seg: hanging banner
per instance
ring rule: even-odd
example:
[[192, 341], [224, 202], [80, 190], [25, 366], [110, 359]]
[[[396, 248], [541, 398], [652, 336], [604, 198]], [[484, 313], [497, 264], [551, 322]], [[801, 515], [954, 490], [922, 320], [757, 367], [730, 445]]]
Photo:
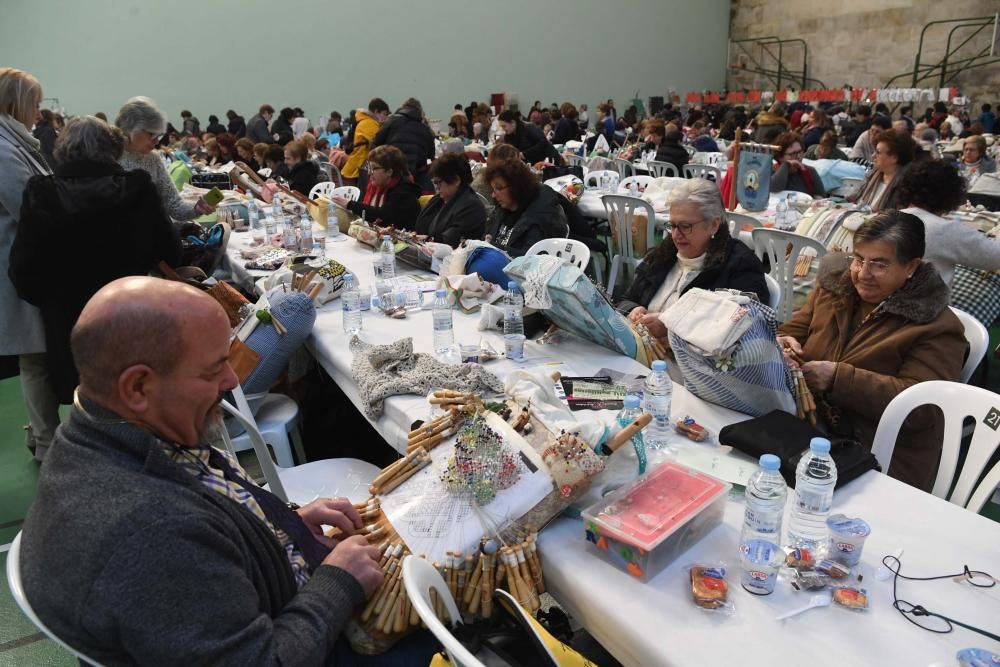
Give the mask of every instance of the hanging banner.
[[770, 152], [765, 149], [760, 149], [748, 147], [741, 147], [737, 172], [736, 188], [738, 201], [747, 211], [756, 212], [765, 210], [768, 204], [770, 180], [772, 169], [772, 160]]

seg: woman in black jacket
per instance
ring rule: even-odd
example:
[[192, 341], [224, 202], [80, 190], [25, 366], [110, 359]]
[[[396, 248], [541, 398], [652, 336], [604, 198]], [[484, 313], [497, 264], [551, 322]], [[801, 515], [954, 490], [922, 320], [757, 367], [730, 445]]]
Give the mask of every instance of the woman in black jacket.
[[319, 168], [316, 162], [309, 159], [308, 151], [304, 143], [300, 141], [292, 141], [284, 146], [284, 160], [288, 170], [287, 177], [289, 188], [304, 195], [309, 196], [311, 190], [318, 181]]
[[689, 162], [689, 154], [681, 143], [683, 136], [680, 130], [674, 129], [667, 130], [664, 126], [660, 125], [657, 129], [651, 129], [650, 132], [660, 132], [662, 137], [657, 148], [655, 160], [659, 162], [664, 162], [672, 164], [677, 168], [678, 174], [683, 174], [683, 166]]
[[180, 261], [180, 241], [148, 173], [142, 170], [124, 171], [117, 162], [124, 148], [124, 135], [92, 115], [75, 118], [66, 125], [55, 147], [55, 175], [33, 177], [27, 182], [17, 234], [11, 250], [9, 276], [20, 297], [41, 309], [45, 332], [48, 365], [60, 402], [70, 404], [78, 379], [70, 345], [70, 332], [85, 304], [104, 284], [128, 275], [147, 275], [162, 260], [173, 266]]
[[374, 223], [380, 226], [393, 226], [398, 229], [412, 229], [420, 211], [419, 197], [420, 189], [413, 181], [408, 169], [406, 159], [400, 150], [392, 146], [380, 146], [368, 152], [368, 163], [369, 177], [364, 195], [361, 201], [354, 201], [338, 196], [332, 197], [332, 201], [359, 216], [363, 216], [369, 223]]
[[40, 117], [32, 131], [33, 136], [40, 141], [40, 149], [50, 168], [55, 164], [53, 152], [57, 138], [57, 134], [53, 122], [53, 113], [47, 109], [42, 109], [39, 111]]
[[553, 146], [545, 137], [541, 129], [533, 123], [524, 123], [516, 118], [511, 111], [505, 110], [498, 116], [500, 128], [505, 132], [504, 143], [511, 144], [518, 148], [529, 164], [535, 164], [547, 159], [555, 165], [564, 165], [563, 161]]
[[566, 238], [568, 231], [567, 219], [559, 201], [561, 196], [548, 186], [540, 184], [525, 163], [515, 158], [494, 163], [487, 167], [485, 177], [492, 190], [493, 197], [497, 204], [487, 224], [487, 239], [495, 246], [513, 257], [524, 255], [536, 242], [548, 238]]
[[566, 101], [560, 108], [560, 117], [556, 123], [554, 129], [554, 134], [552, 142], [555, 145], [564, 144], [568, 141], [574, 141], [579, 140], [580, 131], [577, 119], [579, 115], [574, 105]]
[[431, 165], [429, 172], [437, 193], [423, 209], [416, 220], [416, 232], [440, 243], [446, 243], [454, 248], [464, 239], [483, 239], [486, 223], [486, 209], [479, 195], [470, 188], [472, 176], [468, 158], [463, 154], [445, 153]]
[[276, 143], [283, 146], [294, 139], [291, 123], [294, 116], [294, 112], [291, 108], [285, 107], [279, 113], [279, 115], [273, 122], [270, 129], [271, 134]]
[[761, 262], [746, 245], [730, 236], [728, 226], [724, 221], [724, 209], [718, 185], [704, 179], [690, 179], [670, 192], [670, 233], [658, 247], [649, 251], [636, 271], [636, 278], [616, 307], [634, 323], [641, 323], [657, 338], [664, 339], [668, 333], [658, 317], [689, 290], [696, 287], [709, 290], [728, 288], [756, 294], [762, 303], [769, 303], [769, 294]]

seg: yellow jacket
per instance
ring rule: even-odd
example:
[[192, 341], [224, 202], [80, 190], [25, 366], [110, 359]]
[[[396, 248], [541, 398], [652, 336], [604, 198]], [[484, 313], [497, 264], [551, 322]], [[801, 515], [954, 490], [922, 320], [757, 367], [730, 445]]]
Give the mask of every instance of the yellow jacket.
[[380, 128], [380, 123], [365, 110], [360, 110], [356, 113], [357, 125], [354, 134], [354, 146], [342, 171], [343, 178], [356, 179], [367, 158], [370, 143]]

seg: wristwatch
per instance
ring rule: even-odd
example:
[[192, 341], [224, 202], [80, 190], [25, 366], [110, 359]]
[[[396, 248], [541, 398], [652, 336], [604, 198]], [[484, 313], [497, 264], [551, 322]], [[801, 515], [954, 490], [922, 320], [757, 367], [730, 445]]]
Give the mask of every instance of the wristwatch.
[[293, 510], [291, 511], [296, 511], [300, 509], [300, 505], [296, 503], [292, 502], [288, 502], [287, 505], [288, 509]]

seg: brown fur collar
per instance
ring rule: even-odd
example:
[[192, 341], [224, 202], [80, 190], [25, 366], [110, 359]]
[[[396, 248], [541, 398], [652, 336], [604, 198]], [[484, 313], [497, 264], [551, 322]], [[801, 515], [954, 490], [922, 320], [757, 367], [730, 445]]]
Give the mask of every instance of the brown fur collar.
[[[934, 267], [927, 263], [922, 263], [907, 282], [887, 299], [882, 306], [882, 311], [900, 316], [914, 322], [923, 324], [933, 321], [948, 307], [950, 300], [950, 291]], [[850, 258], [842, 253], [832, 253], [825, 256], [821, 261], [817, 279], [819, 286], [842, 297], [854, 299], [859, 299], [850, 277]]]

